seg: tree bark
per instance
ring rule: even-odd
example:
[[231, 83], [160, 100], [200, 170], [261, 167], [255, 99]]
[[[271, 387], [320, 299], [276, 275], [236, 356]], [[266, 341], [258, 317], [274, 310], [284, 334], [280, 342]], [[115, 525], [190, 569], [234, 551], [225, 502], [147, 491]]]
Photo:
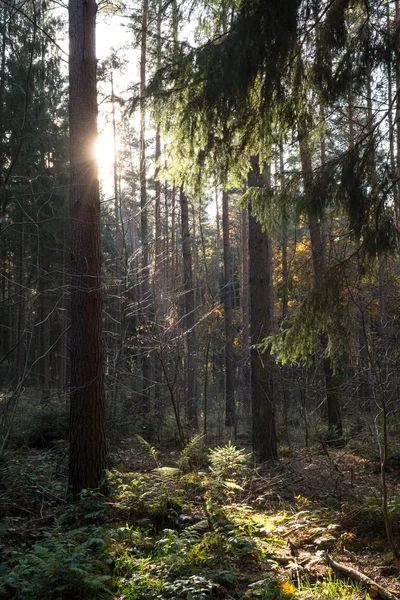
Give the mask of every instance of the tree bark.
[[[394, 211], [396, 228], [399, 232], [400, 227], [399, 216], [399, 182], [397, 181], [395, 151], [394, 144], [395, 137], [392, 108], [393, 96], [392, 67], [392, 57], [389, 53], [387, 64], [387, 74], [388, 86], [387, 90], [388, 104], [388, 118], [389, 140], [390, 162], [391, 177], [393, 184], [393, 189]], [[388, 1], [387, 6], [387, 22], [388, 32], [390, 32], [391, 26], [391, 21], [390, 6]]]
[[[155, 149], [155, 159], [156, 163], [155, 174], [155, 301], [156, 319], [161, 316], [162, 308], [163, 271], [162, 264], [162, 231], [161, 208], [161, 182], [159, 178], [161, 150], [161, 137], [159, 124], [156, 128]], [[159, 0], [157, 12], [157, 70], [161, 69], [161, 35], [162, 13], [162, 2]]]
[[151, 372], [151, 364], [150, 349], [145, 347], [148, 342], [149, 310], [150, 301], [149, 292], [149, 280], [150, 276], [149, 259], [149, 241], [147, 197], [146, 162], [146, 122], [145, 99], [147, 47], [148, 7], [148, 0], [143, 0], [142, 9], [141, 38], [140, 75], [140, 193], [141, 215], [141, 240], [142, 244], [141, 285], [142, 327], [143, 339], [144, 344], [141, 361], [142, 367], [142, 411], [146, 414], [150, 408]]
[[[285, 214], [282, 220], [282, 238], [281, 242], [282, 258], [282, 320], [285, 320], [288, 314], [288, 264], [287, 249], [288, 245], [287, 226], [287, 219]], [[284, 161], [283, 144], [281, 140], [279, 147], [279, 170], [280, 188], [282, 192], [285, 184], [284, 165]]]
[[[251, 382], [252, 396], [253, 450], [260, 462], [277, 459], [277, 446], [275, 422], [275, 408], [273, 379], [274, 361], [269, 353], [263, 353], [254, 347], [272, 333], [273, 323], [272, 253], [271, 242], [259, 223], [251, 213], [251, 206], [249, 206], [249, 254], [250, 276], [249, 286], [250, 298], [251, 350]], [[252, 156], [251, 161], [251, 169], [248, 174], [248, 186], [261, 188], [270, 183], [261, 175], [258, 156]]]
[[242, 319], [242, 350], [243, 354], [242, 361], [242, 379], [244, 388], [245, 398], [247, 398], [249, 394], [250, 377], [249, 358], [249, 271], [248, 240], [248, 211], [244, 208], [241, 212], [241, 235], [242, 257], [242, 270], [241, 293]]
[[395, 29], [396, 33], [395, 44], [396, 70], [396, 110], [395, 114], [396, 136], [396, 170], [397, 192], [397, 200], [400, 201], [400, 184], [399, 180], [400, 174], [400, 0], [395, 0]]
[[48, 248], [43, 247], [40, 267], [41, 273], [39, 284], [40, 303], [39, 308], [39, 361], [38, 365], [39, 379], [39, 384], [41, 388], [41, 395], [43, 400], [48, 399], [50, 391], [49, 389], [50, 383], [50, 336], [51, 316], [52, 308], [49, 295], [49, 289], [48, 274], [50, 270], [50, 265], [48, 252]]
[[[164, 319], [165, 309], [164, 311], [163, 284], [162, 236], [161, 203], [161, 182], [159, 177], [160, 169], [161, 147], [161, 141], [160, 126], [156, 125], [155, 152], [155, 159], [156, 163], [155, 172], [155, 238], [154, 291], [155, 313], [155, 333], [159, 340], [161, 339], [161, 329], [160, 324]], [[157, 413], [161, 415], [161, 394], [162, 374], [161, 363], [156, 358], [154, 368], [155, 390], [155, 404]], [[157, 10], [157, 70], [161, 69], [161, 35], [162, 13], [162, 2], [159, 0]]]
[[218, 197], [218, 193], [216, 190], [216, 195], [215, 199], [216, 205], [216, 257], [215, 261], [216, 265], [215, 280], [215, 295], [218, 302], [219, 302], [220, 288], [220, 218]]
[[75, 499], [84, 488], [96, 488], [101, 484], [107, 464], [107, 459], [104, 422], [104, 395], [102, 353], [101, 259], [100, 246], [100, 205], [97, 166], [94, 155], [94, 147], [97, 137], [97, 107], [95, 33], [97, 5], [93, 0], [69, 0], [69, 37], [70, 43], [69, 70], [70, 168], [71, 172], [70, 185], [72, 263], [71, 302], [71, 387], [69, 484], [71, 496]]
[[188, 425], [194, 428], [198, 427], [196, 395], [196, 346], [195, 323], [195, 310], [193, 281], [191, 245], [188, 214], [188, 199], [181, 187], [180, 194], [182, 243], [183, 265], [184, 290], [185, 296], [185, 316], [186, 354], [186, 397], [187, 419]]
[[229, 219], [229, 197], [227, 192], [223, 190], [223, 213], [222, 217], [223, 223], [223, 248], [224, 270], [224, 304], [225, 338], [225, 427], [234, 427], [236, 418], [235, 409], [235, 386], [234, 369], [233, 346], [232, 315], [232, 289], [231, 266], [231, 254], [229, 232], [230, 232]]

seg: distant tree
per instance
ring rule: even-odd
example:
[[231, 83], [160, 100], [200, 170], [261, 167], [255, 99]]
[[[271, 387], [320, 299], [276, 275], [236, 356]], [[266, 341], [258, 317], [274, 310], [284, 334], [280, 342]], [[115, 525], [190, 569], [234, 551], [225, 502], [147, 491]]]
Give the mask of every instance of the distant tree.
[[231, 256], [230, 234], [229, 211], [229, 194], [224, 189], [223, 194], [223, 212], [222, 216], [223, 226], [223, 247], [224, 269], [224, 292], [223, 296], [224, 300], [225, 338], [225, 426], [230, 427], [235, 425], [236, 418], [235, 409], [235, 383], [234, 368], [233, 345], [232, 312], [232, 279]]
[[183, 272], [185, 303], [184, 302], [185, 311], [186, 359], [185, 357], [186, 377], [187, 384], [186, 397], [187, 419], [189, 425], [194, 428], [198, 428], [198, 420], [196, 394], [196, 349], [195, 312], [195, 298], [193, 282], [193, 272], [190, 231], [189, 226], [189, 221], [188, 198], [181, 187], [180, 194], [181, 218], [182, 252], [183, 262]]
[[[142, 5], [140, 42], [140, 197], [141, 219], [141, 243], [142, 247], [141, 260], [141, 308], [143, 327], [143, 335], [146, 345], [148, 336], [150, 305], [151, 301], [150, 294], [150, 255], [148, 211], [147, 203], [148, 199], [147, 186], [146, 141], [146, 115], [145, 96], [147, 61], [148, 22], [149, 14], [149, 4], [148, 0], [143, 0]], [[146, 412], [150, 409], [151, 379], [152, 362], [149, 348], [144, 348], [141, 359], [142, 363], [142, 393], [143, 411]]]

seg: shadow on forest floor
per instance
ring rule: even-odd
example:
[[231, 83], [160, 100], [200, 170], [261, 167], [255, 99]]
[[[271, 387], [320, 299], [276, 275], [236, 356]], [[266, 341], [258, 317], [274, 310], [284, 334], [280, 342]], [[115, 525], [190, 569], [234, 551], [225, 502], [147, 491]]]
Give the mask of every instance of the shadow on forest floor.
[[[190, 600], [260, 598], [269, 599], [302, 598], [390, 598], [400, 593], [399, 565], [387, 545], [381, 510], [379, 465], [364, 456], [363, 448], [308, 450], [284, 457], [277, 464], [260, 466], [255, 472], [246, 465], [247, 454], [233, 447], [217, 456], [222, 468], [215, 462], [215, 450], [210, 452], [207, 460], [197, 460], [194, 472], [180, 460], [179, 452], [166, 450], [153, 454], [135, 439], [126, 443], [111, 457], [114, 467], [109, 476], [109, 494], [106, 498], [95, 492], [85, 491], [80, 503], [65, 503], [66, 453], [64, 445], [45, 451], [21, 451], [9, 459], [0, 469], [0, 594], [2, 598], [55, 600], [84, 598], [147, 599], [181, 599]], [[399, 542], [400, 481], [395, 461], [388, 474], [390, 507], [395, 537]], [[353, 569], [350, 574], [335, 566]], [[372, 579], [357, 582], [364, 574]]]

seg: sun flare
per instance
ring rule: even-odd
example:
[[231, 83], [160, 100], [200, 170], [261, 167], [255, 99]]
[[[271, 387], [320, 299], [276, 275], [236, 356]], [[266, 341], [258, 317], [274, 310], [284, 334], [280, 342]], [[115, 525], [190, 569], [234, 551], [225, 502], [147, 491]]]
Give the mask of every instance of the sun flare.
[[99, 174], [101, 178], [108, 175], [112, 170], [114, 163], [114, 145], [112, 133], [104, 129], [99, 135], [97, 141], [95, 145], [95, 155], [99, 169]]

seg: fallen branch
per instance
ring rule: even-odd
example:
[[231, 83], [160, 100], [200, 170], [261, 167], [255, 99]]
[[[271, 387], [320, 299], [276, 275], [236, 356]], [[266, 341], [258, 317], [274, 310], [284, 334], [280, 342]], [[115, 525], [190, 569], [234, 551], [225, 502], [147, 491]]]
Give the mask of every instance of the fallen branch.
[[352, 579], [360, 582], [364, 585], [370, 590], [371, 589], [384, 600], [398, 600], [398, 598], [386, 590], [372, 579], [366, 575], [358, 571], [347, 565], [342, 564], [335, 561], [328, 555], [326, 557], [326, 561], [328, 565], [343, 575]]

